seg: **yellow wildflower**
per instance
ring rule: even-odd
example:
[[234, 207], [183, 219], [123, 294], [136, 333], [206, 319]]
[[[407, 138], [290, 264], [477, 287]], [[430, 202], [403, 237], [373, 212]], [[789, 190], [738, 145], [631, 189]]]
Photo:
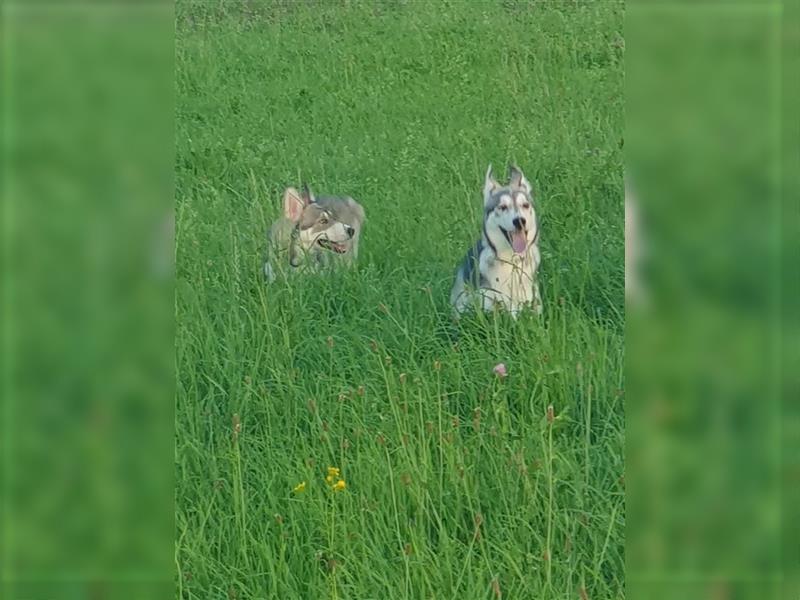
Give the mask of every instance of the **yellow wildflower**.
[[333, 485], [335, 479], [339, 478], [340, 474], [340, 469], [336, 467], [328, 467], [327, 471], [327, 475], [325, 479], [329, 485]]
[[307, 482], [303, 481], [296, 485], [293, 489], [293, 493], [298, 494], [304, 492], [306, 488], [306, 483]]
[[330, 487], [334, 491], [340, 491], [345, 489], [346, 485], [345, 481], [340, 478], [340, 469], [336, 467], [327, 467], [327, 475], [325, 480]]

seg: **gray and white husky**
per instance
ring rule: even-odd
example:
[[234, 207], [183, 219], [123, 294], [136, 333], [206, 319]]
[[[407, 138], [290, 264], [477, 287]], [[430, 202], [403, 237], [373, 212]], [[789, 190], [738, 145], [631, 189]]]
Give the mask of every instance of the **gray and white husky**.
[[515, 317], [523, 307], [531, 305], [538, 316], [542, 313], [542, 305], [537, 278], [541, 257], [538, 246], [539, 226], [531, 186], [520, 169], [512, 165], [510, 171], [510, 183], [502, 186], [494, 179], [491, 164], [486, 173], [484, 188], [484, 212], [482, 237], [469, 252], [457, 271], [451, 295], [451, 303], [459, 314], [474, 306], [490, 311], [496, 305], [505, 308]]
[[264, 273], [268, 281], [273, 281], [278, 273], [290, 273], [302, 270], [317, 271], [329, 266], [340, 265], [349, 266], [354, 263], [358, 253], [358, 244], [365, 217], [364, 208], [351, 197], [314, 196], [307, 186], [300, 192], [292, 187], [286, 189], [283, 196], [283, 216], [273, 223], [268, 234], [268, 247]]

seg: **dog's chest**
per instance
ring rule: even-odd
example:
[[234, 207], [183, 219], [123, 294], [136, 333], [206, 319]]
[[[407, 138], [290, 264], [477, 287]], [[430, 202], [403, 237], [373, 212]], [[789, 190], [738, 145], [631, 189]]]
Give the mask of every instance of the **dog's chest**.
[[535, 253], [531, 251], [523, 255], [519, 255], [511, 253], [507, 255], [496, 255], [488, 249], [482, 253], [480, 261], [480, 269], [483, 280], [482, 285], [502, 296], [505, 302], [513, 305], [530, 302], [534, 297], [533, 283], [537, 265]]

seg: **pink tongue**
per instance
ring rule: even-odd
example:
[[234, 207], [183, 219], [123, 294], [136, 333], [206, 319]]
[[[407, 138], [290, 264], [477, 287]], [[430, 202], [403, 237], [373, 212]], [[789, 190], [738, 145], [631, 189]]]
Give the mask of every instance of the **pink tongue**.
[[527, 241], [525, 233], [522, 231], [514, 231], [511, 236], [512, 243], [512, 247], [515, 253], [519, 254], [523, 254], [525, 252], [527, 245]]

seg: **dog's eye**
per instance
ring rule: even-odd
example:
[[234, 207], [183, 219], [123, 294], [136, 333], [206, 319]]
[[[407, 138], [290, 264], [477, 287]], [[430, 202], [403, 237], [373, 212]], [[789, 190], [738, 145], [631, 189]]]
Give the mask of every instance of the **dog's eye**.
[[500, 211], [504, 212], [508, 210], [508, 206], [506, 205], [500, 205], [499, 207]]
[[528, 209], [530, 208], [530, 203], [526, 202], [522, 204], [522, 208], [527, 210]]
[[323, 216], [319, 218], [319, 223], [323, 225], [327, 225], [329, 221], [327, 217]]

